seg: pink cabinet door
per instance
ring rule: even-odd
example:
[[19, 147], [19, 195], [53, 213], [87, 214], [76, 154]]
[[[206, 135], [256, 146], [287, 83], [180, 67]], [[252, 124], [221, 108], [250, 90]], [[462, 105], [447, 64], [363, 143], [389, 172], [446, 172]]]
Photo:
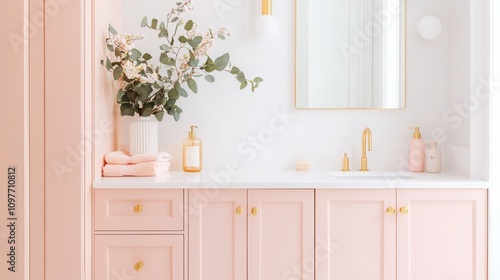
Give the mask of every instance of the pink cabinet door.
[[143, 280], [150, 280], [154, 279], [163, 280], [176, 280], [183, 279], [183, 235], [95, 235], [95, 276], [94, 280], [122, 280], [126, 279]]
[[131, 189], [120, 190], [98, 189], [95, 192], [95, 230], [183, 230], [183, 189], [155, 190], [148, 189], [139, 191]]
[[215, 190], [205, 189], [201, 190], [189, 190], [189, 280], [242, 280], [247, 279], [247, 190]]
[[248, 190], [248, 197], [248, 255], [249, 259], [248, 266], [248, 280], [298, 279], [314, 279], [314, 190]]
[[316, 280], [396, 280], [396, 191], [389, 189], [374, 190], [366, 189], [351, 189], [323, 190], [316, 190]]
[[487, 249], [486, 201], [487, 195], [486, 190], [448, 189], [421, 189], [417, 190], [398, 190], [398, 280], [442, 280], [450, 279], [487, 280], [487, 275]]

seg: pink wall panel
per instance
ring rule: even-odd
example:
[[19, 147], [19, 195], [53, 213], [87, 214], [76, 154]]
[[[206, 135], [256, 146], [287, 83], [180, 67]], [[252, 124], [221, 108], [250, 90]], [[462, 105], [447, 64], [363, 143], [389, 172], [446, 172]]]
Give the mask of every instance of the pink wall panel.
[[119, 109], [115, 102], [116, 84], [108, 71], [100, 64], [100, 60], [105, 58], [109, 53], [105, 44], [105, 40], [108, 35], [108, 26], [111, 22], [115, 28], [120, 28], [121, 19], [121, 13], [115, 11], [121, 9], [121, 0], [109, 0], [107, 1], [93, 1], [92, 16], [92, 25], [91, 67], [92, 71], [91, 75], [92, 89], [91, 113], [94, 118], [92, 132], [93, 136], [94, 158], [94, 177], [97, 178], [101, 177], [101, 168], [103, 164], [103, 158], [106, 153], [118, 149], [119, 145], [120, 126], [121, 122]]
[[[26, 214], [27, 204], [25, 200], [25, 189], [28, 185], [29, 168], [28, 163], [28, 97], [29, 93], [27, 69], [29, 60], [25, 29], [23, 19], [27, 16], [28, 6], [26, 1], [11, 1], [0, 19], [0, 50], [2, 54], [3, 67], [0, 67], [0, 74], [2, 78], [2, 120], [0, 124], [0, 171], [1, 175], [0, 204], [0, 252], [1, 258], [0, 279], [18, 280], [23, 279], [26, 274], [27, 263], [25, 257], [27, 256], [24, 251], [27, 245], [25, 231]], [[8, 174], [10, 166], [15, 167], [15, 173]]]
[[46, 152], [45, 159], [46, 172], [45, 183], [45, 242], [46, 246], [45, 257], [45, 279], [83, 279], [85, 272], [85, 248], [88, 244], [85, 239], [85, 197], [88, 177], [85, 177], [86, 165], [91, 147], [86, 144], [84, 136], [86, 118], [84, 108], [86, 89], [84, 72], [85, 66], [84, 38], [85, 24], [84, 18], [85, 0], [60, 1], [60, 10], [52, 16], [45, 29], [46, 48], [45, 57], [45, 148]]
[[[30, 88], [29, 107], [29, 140], [30, 152], [29, 156], [30, 176], [30, 193], [29, 191], [30, 219], [29, 264], [30, 280], [44, 280], [44, 246], [45, 242], [44, 225], [44, 194], [45, 186], [44, 182], [45, 178], [44, 171], [44, 148], [45, 144], [44, 135], [45, 120], [44, 109], [44, 62], [45, 58], [44, 53], [44, 30], [41, 25], [37, 24], [30, 39], [30, 48], [29, 52], [30, 56], [29, 75]], [[30, 7], [29, 11], [30, 19], [34, 19], [44, 15], [43, 10], [43, 0], [29, 0]], [[58, 9], [54, 5], [51, 9]]]

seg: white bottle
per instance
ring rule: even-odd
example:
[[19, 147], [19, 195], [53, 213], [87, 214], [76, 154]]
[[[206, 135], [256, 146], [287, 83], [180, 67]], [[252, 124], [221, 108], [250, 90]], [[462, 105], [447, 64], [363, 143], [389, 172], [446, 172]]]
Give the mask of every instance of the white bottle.
[[425, 171], [431, 173], [439, 173], [441, 170], [441, 153], [439, 149], [437, 149], [437, 143], [434, 141], [430, 141], [428, 150], [426, 151], [425, 158]]

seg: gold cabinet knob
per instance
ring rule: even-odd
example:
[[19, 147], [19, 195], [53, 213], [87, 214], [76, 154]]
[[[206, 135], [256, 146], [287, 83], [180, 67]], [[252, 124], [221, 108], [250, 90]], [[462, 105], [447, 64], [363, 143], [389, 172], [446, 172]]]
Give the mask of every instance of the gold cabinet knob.
[[144, 266], [144, 262], [142, 261], [140, 261], [134, 265], [134, 271], [135, 269], [138, 273], [139, 272], [143, 269]]
[[386, 210], [387, 213], [392, 215], [396, 213], [396, 209], [393, 207], [388, 207]]
[[143, 210], [143, 206], [140, 204], [136, 205], [135, 205], [133, 209], [133, 211], [137, 214], [141, 213]]
[[405, 215], [408, 214], [409, 211], [407, 207], [405, 206], [404, 206], [400, 208], [400, 213]]
[[241, 215], [243, 211], [243, 207], [239, 206], [236, 208], [236, 213], [237, 215]]
[[254, 217], [255, 216], [258, 214], [258, 208], [257, 207], [253, 207], [251, 211], [251, 213]]

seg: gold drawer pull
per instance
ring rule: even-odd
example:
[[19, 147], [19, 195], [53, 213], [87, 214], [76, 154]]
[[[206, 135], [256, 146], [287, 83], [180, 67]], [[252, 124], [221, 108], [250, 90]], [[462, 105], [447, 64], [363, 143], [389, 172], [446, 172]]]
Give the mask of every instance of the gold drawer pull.
[[408, 214], [409, 211], [407, 207], [405, 206], [404, 206], [400, 208], [400, 213], [404, 215]]
[[135, 205], [133, 209], [133, 211], [137, 214], [141, 213], [143, 210], [143, 206], [140, 204], [136, 205]]
[[243, 211], [243, 207], [240, 206], [236, 208], [236, 213], [237, 215], [241, 215]]
[[251, 213], [254, 217], [255, 216], [258, 214], [258, 208], [257, 207], [253, 207], [251, 211]]
[[396, 213], [396, 209], [392, 207], [388, 207], [386, 210], [387, 213], [392, 215]]
[[143, 269], [144, 266], [144, 262], [142, 261], [140, 261], [134, 265], [134, 271], [135, 269], [138, 273], [139, 272]]

